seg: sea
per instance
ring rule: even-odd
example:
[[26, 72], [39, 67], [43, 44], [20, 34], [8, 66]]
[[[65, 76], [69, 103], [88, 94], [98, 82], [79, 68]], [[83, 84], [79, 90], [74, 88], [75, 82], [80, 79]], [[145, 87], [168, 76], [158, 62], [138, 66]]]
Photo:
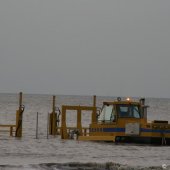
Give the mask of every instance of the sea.
[[[170, 146], [161, 146], [129, 144], [117, 144], [105, 142], [80, 141], [74, 140], [62, 140], [60, 136], [52, 136], [48, 134], [48, 115], [52, 110], [52, 95], [34, 94], [23, 94], [23, 103], [25, 107], [25, 110], [23, 114], [23, 134], [22, 138], [10, 137], [9, 132], [0, 131], [0, 170], [87, 170], [154, 170], [170, 170]], [[18, 94], [0, 94], [0, 124], [15, 124], [16, 116], [16, 111], [18, 108]], [[148, 112], [148, 121], [157, 120], [168, 120], [170, 123], [170, 99], [154, 98], [146, 98], [146, 105], [149, 105]], [[78, 96], [56, 95], [56, 106], [60, 108], [63, 105], [75, 105], [92, 106], [93, 102], [93, 96]], [[76, 111], [72, 111], [67, 113], [67, 126], [76, 126]], [[91, 119], [91, 113], [89, 112], [83, 112], [82, 121], [83, 126], [89, 126]], [[97, 97], [97, 106], [101, 107], [103, 101], [112, 101], [116, 99], [116, 97]], [[134, 100], [138, 100], [138, 98], [134, 98]], [[37, 116], [38, 118], [38, 126], [37, 123]]]

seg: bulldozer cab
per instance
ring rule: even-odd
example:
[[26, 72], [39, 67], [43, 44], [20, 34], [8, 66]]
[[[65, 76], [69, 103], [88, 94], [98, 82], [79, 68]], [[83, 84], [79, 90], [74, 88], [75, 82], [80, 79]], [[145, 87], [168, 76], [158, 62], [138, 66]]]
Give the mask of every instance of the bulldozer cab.
[[134, 119], [139, 119], [143, 118], [143, 111], [141, 110], [141, 106], [139, 102], [121, 101], [115, 101], [113, 102], [103, 102], [103, 106], [102, 107], [101, 112], [98, 118], [98, 122], [103, 122], [108, 123], [115, 122], [119, 119], [129, 119], [127, 118]]
[[118, 104], [116, 105], [118, 117], [121, 118], [139, 118], [140, 120], [141, 116], [139, 105], [132, 104], [126, 103], [128, 104]]

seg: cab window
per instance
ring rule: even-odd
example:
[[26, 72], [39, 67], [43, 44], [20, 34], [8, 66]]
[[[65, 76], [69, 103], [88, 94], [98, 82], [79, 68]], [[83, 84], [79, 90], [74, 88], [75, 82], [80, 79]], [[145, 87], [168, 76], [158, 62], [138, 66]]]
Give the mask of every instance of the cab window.
[[140, 114], [139, 107], [136, 105], [131, 105], [123, 104], [121, 105], [117, 105], [117, 109], [119, 117], [122, 118], [140, 118], [141, 117]]
[[115, 121], [115, 116], [116, 118], [115, 113], [116, 115], [115, 109], [113, 105], [104, 105], [101, 113], [98, 119], [99, 123], [101, 121], [107, 122], [111, 122]]

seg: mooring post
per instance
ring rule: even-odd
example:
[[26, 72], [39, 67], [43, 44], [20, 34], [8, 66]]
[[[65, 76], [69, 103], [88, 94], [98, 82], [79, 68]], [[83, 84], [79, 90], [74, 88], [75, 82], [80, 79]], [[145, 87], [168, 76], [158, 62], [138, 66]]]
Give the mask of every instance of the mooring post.
[[62, 111], [61, 124], [61, 139], [68, 139], [67, 129], [66, 124], [66, 106], [62, 106]]
[[93, 107], [92, 118], [92, 122], [96, 122], [97, 117], [96, 112], [96, 95], [94, 95], [93, 98]]
[[56, 117], [56, 112], [55, 101], [56, 97], [54, 95], [53, 97], [53, 102], [52, 115], [52, 135], [56, 135], [56, 124], [57, 126]]
[[93, 98], [93, 107], [96, 107], [96, 95], [94, 95]]
[[82, 117], [81, 112], [81, 108], [78, 108], [77, 113], [77, 128], [79, 131], [79, 135], [82, 135], [82, 128], [81, 115]]
[[55, 96], [53, 96], [52, 109], [52, 113], [50, 114], [49, 125], [49, 134], [52, 135], [56, 135], [57, 130], [56, 132], [56, 130], [57, 126], [56, 128], [57, 125], [56, 120], [57, 118], [55, 106]]
[[22, 121], [24, 108], [22, 104], [22, 92], [20, 92], [19, 95], [19, 108], [16, 112], [16, 131], [15, 136], [18, 137], [22, 137]]

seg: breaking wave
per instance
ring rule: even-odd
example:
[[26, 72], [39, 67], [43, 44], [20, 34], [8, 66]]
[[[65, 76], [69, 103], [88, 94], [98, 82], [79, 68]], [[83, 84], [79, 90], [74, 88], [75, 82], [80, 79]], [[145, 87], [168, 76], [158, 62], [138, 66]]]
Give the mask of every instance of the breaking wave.
[[134, 166], [123, 165], [115, 163], [107, 162], [109, 163], [101, 163], [103, 164], [97, 163], [81, 163], [74, 162], [70, 163], [47, 163], [28, 165], [0, 165], [0, 170], [37, 170], [170, 170], [170, 166], [166, 166], [166, 165], [162, 167], [160, 165], [159, 167], [157, 166], [148, 167]]

